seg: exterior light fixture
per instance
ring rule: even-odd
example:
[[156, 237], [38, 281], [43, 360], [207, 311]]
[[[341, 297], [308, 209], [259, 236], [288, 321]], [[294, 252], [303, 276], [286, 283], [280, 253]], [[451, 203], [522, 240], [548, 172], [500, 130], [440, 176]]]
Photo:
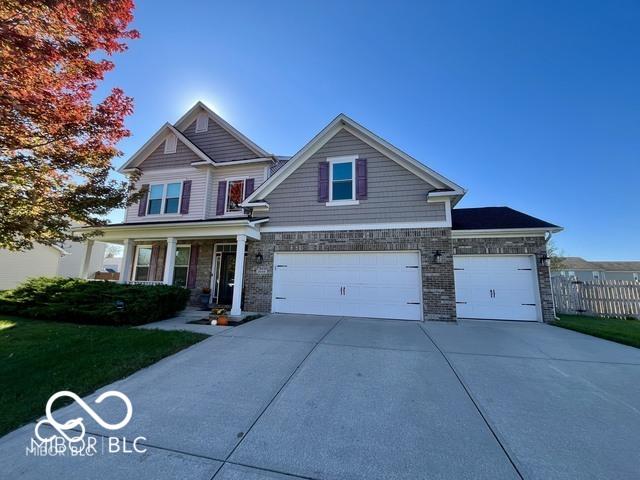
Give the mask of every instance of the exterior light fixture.
[[441, 263], [442, 259], [442, 253], [440, 250], [436, 250], [433, 255], [433, 259], [434, 263], [438, 264]]
[[549, 267], [551, 264], [551, 259], [547, 254], [545, 251], [540, 258], [540, 263], [542, 266]]
[[258, 265], [263, 263], [263, 255], [261, 253], [257, 253], [255, 256], [255, 260]]

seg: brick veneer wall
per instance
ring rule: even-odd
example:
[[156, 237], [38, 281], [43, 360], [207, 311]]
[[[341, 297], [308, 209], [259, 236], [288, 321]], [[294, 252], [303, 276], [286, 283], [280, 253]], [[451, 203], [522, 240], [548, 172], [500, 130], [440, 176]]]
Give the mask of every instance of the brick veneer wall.
[[[455, 300], [451, 232], [450, 228], [432, 228], [428, 229], [403, 229], [269, 233], [262, 233], [260, 242], [247, 242], [248, 253], [245, 270], [245, 309], [249, 311], [267, 312], [271, 311], [274, 252], [356, 251], [392, 251], [411, 250], [420, 252], [421, 258], [424, 319], [454, 321], [455, 317]], [[438, 249], [441, 253], [441, 263], [434, 263], [434, 253]], [[263, 255], [263, 263], [258, 265], [255, 259], [257, 252]]]
[[542, 305], [543, 321], [550, 322], [554, 320], [555, 313], [553, 303], [549, 268], [545, 267], [540, 264], [540, 258], [547, 252], [546, 243], [543, 237], [516, 237], [512, 238], [507, 237], [503, 238], [452, 238], [453, 255], [471, 254], [476, 255], [499, 254], [532, 254], [536, 256], [537, 277], [540, 290], [540, 296]]

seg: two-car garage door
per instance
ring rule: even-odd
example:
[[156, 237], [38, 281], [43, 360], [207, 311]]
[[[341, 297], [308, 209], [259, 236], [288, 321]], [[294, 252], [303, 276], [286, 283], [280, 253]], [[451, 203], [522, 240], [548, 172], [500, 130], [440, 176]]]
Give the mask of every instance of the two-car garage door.
[[418, 252], [304, 252], [298, 253], [276, 253], [274, 260], [273, 297], [272, 311], [282, 313], [300, 313], [414, 320], [422, 320], [422, 304], [420, 262]]
[[528, 255], [477, 255], [475, 256], [454, 256], [454, 268], [457, 316], [461, 318], [516, 320], [524, 321], [539, 321], [539, 304], [537, 288], [535, 257]]
[[[297, 253], [276, 253], [274, 259], [272, 311], [283, 313], [300, 313], [414, 320], [422, 320], [422, 284], [419, 252], [301, 252]], [[528, 255], [454, 255], [455, 290], [457, 317], [462, 318], [539, 321], [540, 313], [535, 257]]]

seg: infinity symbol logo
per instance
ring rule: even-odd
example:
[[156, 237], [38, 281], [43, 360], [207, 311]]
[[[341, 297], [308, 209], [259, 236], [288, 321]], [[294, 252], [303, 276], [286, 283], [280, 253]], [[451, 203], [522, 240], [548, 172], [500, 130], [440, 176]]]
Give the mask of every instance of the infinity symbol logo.
[[[117, 430], [122, 428], [127, 425], [132, 416], [132, 405], [128, 397], [122, 393], [117, 391], [108, 391], [101, 394], [94, 402], [99, 405], [104, 399], [112, 397], [116, 397], [122, 400], [126, 407], [126, 414], [123, 420], [115, 424], [111, 424], [105, 421], [83, 400], [77, 395], [70, 391], [60, 391], [50, 397], [46, 405], [46, 418], [37, 423], [34, 432], [41, 442], [49, 441], [55, 438], [56, 434], [51, 435], [48, 437], [42, 437], [39, 432], [40, 425], [48, 424], [55, 428], [59, 434], [69, 442], [76, 442], [82, 440], [85, 434], [85, 429], [83, 417], [74, 418], [69, 420], [64, 423], [60, 423], [53, 418], [51, 409], [53, 404], [58, 398], [65, 397], [70, 397], [98, 423], [102, 427], [109, 430]], [[66, 431], [76, 428], [79, 427], [81, 431], [79, 435], [73, 436], [67, 435]]]

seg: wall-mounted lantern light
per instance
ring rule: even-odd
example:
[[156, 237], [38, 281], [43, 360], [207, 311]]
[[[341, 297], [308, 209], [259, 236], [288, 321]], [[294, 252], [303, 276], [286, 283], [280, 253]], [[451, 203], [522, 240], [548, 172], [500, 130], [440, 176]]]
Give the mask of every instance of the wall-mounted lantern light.
[[261, 253], [257, 253], [255, 256], [256, 265], [257, 264], [262, 264], [263, 262], [263, 255]]
[[540, 263], [542, 266], [549, 267], [551, 264], [551, 259], [547, 254], [545, 251], [540, 258]]
[[434, 263], [438, 264], [441, 263], [442, 259], [442, 253], [440, 250], [436, 250], [433, 255], [433, 259]]

